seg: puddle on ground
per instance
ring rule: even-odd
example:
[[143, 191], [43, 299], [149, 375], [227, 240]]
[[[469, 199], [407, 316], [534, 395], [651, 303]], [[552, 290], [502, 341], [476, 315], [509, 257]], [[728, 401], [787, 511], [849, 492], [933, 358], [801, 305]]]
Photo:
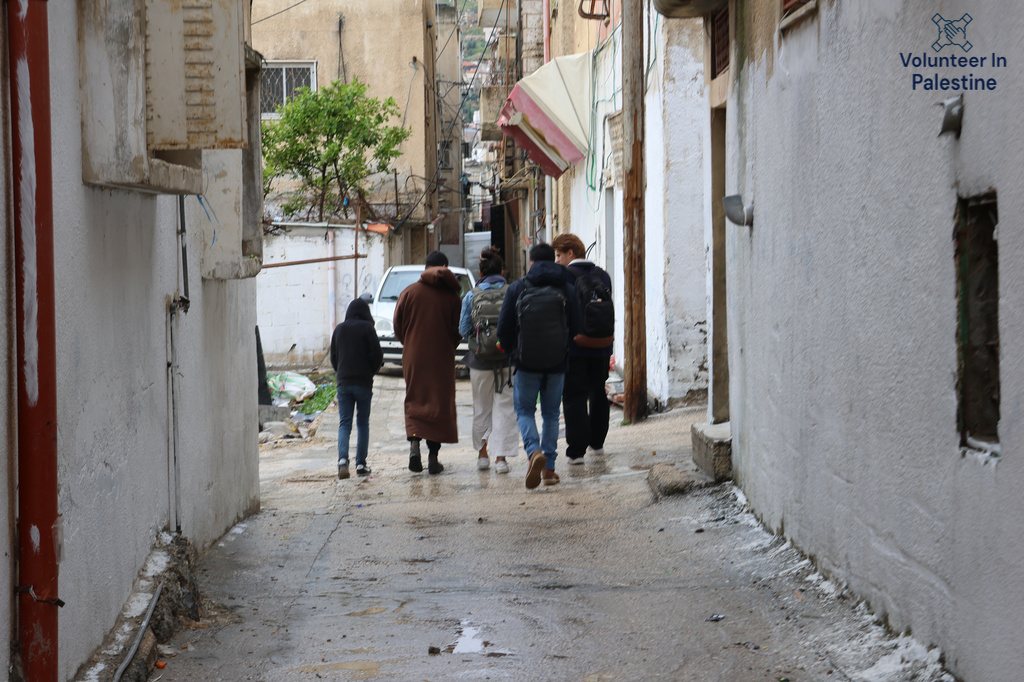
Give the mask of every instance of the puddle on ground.
[[462, 621], [462, 631], [451, 653], [482, 653], [486, 643], [479, 635], [481, 628], [471, 626], [466, 621]]

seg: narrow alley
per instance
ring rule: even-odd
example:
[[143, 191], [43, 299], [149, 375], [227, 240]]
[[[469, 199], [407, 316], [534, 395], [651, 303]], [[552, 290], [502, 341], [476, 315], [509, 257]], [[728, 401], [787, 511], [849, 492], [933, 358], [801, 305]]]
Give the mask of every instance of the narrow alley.
[[658, 499], [647, 479], [654, 463], [674, 464], [697, 477], [691, 460], [689, 426], [704, 417], [705, 408], [669, 411], [633, 428], [620, 426], [621, 412], [615, 408], [604, 456], [588, 455], [584, 466], [558, 466], [562, 484], [530, 491], [524, 488], [525, 457], [518, 457], [507, 476], [477, 469], [468, 439], [471, 404], [469, 381], [458, 381], [461, 444], [441, 449], [442, 475], [409, 473], [402, 415], [405, 386], [400, 375], [377, 375], [371, 423], [370, 478], [336, 479], [337, 411], [330, 409], [314, 439], [261, 446], [260, 467], [262, 511], [234, 527], [200, 559], [199, 579], [206, 607], [203, 620], [183, 629], [160, 650], [164, 667], [155, 669], [149, 680], [427, 680], [482, 679], [611, 681], [616, 680], [885, 680], [952, 681], [931, 653], [910, 638], [888, 636], [866, 609], [816, 573], [814, 567], [784, 540], [768, 534], [744, 507], [741, 493], [730, 484], [694, 488], [689, 494]]

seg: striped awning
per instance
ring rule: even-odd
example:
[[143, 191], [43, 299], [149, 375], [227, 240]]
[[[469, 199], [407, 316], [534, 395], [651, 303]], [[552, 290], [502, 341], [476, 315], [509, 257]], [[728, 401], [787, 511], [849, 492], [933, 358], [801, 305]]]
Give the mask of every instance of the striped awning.
[[526, 150], [531, 160], [540, 165], [545, 174], [557, 178], [570, 167], [586, 157], [589, 145], [592, 102], [593, 53], [586, 53], [557, 57], [517, 83], [508, 97], [500, 113], [498, 123], [504, 133], [512, 137], [519, 147]]

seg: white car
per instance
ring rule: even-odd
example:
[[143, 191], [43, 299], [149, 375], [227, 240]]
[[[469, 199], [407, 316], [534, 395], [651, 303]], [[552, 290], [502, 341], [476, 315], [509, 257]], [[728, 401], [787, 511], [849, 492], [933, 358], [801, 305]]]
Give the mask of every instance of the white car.
[[[370, 309], [383, 352], [385, 362], [401, 364], [402, 358], [402, 345], [394, 335], [393, 318], [399, 296], [406, 287], [419, 280], [426, 266], [420, 265], [391, 266], [385, 273], [373, 295], [365, 293], [361, 296], [370, 305]], [[475, 277], [468, 269], [457, 267], [449, 267], [460, 284], [459, 300], [475, 286]], [[456, 350], [456, 359], [460, 363], [468, 351], [468, 345], [463, 340]]]

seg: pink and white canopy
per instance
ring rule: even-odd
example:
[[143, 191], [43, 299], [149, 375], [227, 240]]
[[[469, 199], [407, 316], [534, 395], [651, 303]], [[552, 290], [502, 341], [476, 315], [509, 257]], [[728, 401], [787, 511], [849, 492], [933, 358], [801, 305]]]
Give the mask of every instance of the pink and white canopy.
[[500, 113], [498, 123], [504, 133], [514, 138], [519, 147], [525, 149], [532, 160], [540, 165], [545, 174], [557, 178], [572, 165], [584, 159], [588, 151], [592, 101], [593, 56], [590, 52], [557, 57], [517, 83], [508, 97]]

